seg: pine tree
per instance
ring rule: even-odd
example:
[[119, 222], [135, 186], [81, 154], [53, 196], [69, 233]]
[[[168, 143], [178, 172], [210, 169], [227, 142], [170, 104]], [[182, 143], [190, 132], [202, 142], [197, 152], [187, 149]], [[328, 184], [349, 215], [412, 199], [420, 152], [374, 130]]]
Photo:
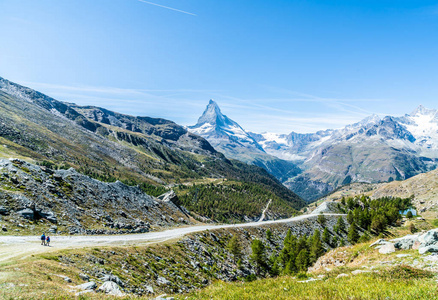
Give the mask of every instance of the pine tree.
[[230, 251], [233, 256], [234, 262], [235, 262], [239, 259], [240, 259], [242, 253], [241, 252], [241, 246], [236, 235], [233, 235], [233, 236], [230, 240], [227, 245], [227, 249]]
[[330, 234], [327, 228], [328, 227], [325, 227], [323, 233], [322, 238], [323, 242], [329, 245], [330, 245]]
[[256, 239], [252, 241], [251, 245], [252, 253], [250, 257], [251, 260], [256, 263], [258, 274], [260, 270], [265, 268], [266, 264], [266, 259], [265, 246], [262, 241]]
[[350, 226], [347, 238], [348, 238], [348, 240], [351, 244], [355, 244], [358, 240], [360, 236], [359, 235], [356, 224], [353, 222]]
[[317, 228], [314, 232], [313, 236], [311, 238], [310, 252], [309, 259], [310, 263], [315, 263], [318, 258], [324, 253], [324, 249], [322, 246], [321, 240], [320, 233], [318, 229]]
[[300, 271], [307, 271], [307, 269], [309, 265], [309, 255], [307, 250], [306, 249], [302, 249], [299, 253], [296, 259], [296, 268]]
[[332, 244], [335, 249], [338, 245], [338, 237], [336, 236], [334, 236], [332, 240]]
[[346, 225], [342, 216], [340, 216], [337, 221], [337, 225], [336, 223], [337, 228], [341, 231], [345, 231], [345, 227]]
[[318, 215], [317, 220], [317, 221], [321, 226], [325, 226], [326, 220], [325, 216], [322, 213]]
[[347, 215], [347, 220], [349, 224], [352, 224], [354, 221], [354, 216], [352, 211], [350, 210]]
[[271, 240], [272, 236], [272, 231], [269, 229], [267, 229], [266, 234], [266, 238], [269, 242]]

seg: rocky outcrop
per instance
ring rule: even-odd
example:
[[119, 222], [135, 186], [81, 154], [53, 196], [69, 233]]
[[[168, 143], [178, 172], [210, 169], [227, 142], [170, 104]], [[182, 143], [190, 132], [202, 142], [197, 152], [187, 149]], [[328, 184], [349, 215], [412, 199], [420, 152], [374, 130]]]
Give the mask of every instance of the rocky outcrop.
[[409, 235], [399, 238], [388, 241], [381, 239], [371, 244], [370, 247], [374, 247], [379, 250], [379, 253], [388, 254], [396, 251], [397, 250], [401, 250], [418, 249], [419, 254], [424, 254], [430, 252], [438, 252], [438, 229], [433, 229], [426, 232]]

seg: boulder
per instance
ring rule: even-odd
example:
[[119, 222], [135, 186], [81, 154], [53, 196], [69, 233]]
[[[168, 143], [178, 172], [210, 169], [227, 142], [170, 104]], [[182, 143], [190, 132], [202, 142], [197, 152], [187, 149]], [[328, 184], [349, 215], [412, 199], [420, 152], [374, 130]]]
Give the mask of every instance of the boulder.
[[34, 211], [28, 208], [24, 209], [23, 209], [17, 212], [21, 217], [28, 219], [34, 219]]
[[158, 195], [158, 200], [159, 199], [164, 202], [174, 202], [178, 200], [178, 198], [174, 191], [172, 190], [168, 192], [159, 196]]
[[87, 274], [81, 273], [80, 275], [79, 273], [79, 278], [85, 281], [89, 281], [90, 278], [89, 277]]
[[424, 254], [428, 252], [438, 252], [438, 246], [434, 245], [432, 245], [428, 246], [419, 248], [419, 254]]
[[97, 286], [95, 282], [93, 281], [91, 281], [77, 286], [76, 287], [82, 290], [94, 290]]
[[387, 254], [395, 252], [395, 249], [394, 244], [393, 244], [389, 242], [385, 243], [387, 244], [382, 245], [382, 247], [381, 248], [380, 246], [379, 253], [383, 254]]
[[378, 245], [382, 245], [388, 242], [383, 239], [380, 239], [376, 241], [369, 246], [372, 247]]
[[124, 284], [120, 279], [118, 276], [112, 275], [105, 275], [99, 279], [105, 282], [110, 281], [116, 283], [118, 285], [123, 287], [124, 285]]
[[157, 284], [160, 285], [167, 285], [171, 283], [170, 281], [163, 277], [159, 276], [157, 279]]
[[399, 241], [397, 241], [394, 245], [395, 248], [401, 250], [408, 250], [412, 248], [416, 240], [416, 237], [415, 239], [411, 238], [413, 239], [406, 238], [408, 239], [403, 239]]
[[96, 290], [99, 292], [104, 292], [105, 294], [117, 296], [124, 296], [124, 294], [120, 289], [118, 285], [113, 281], [106, 281]]
[[420, 241], [422, 247], [424, 247], [432, 245], [438, 242], [438, 232], [435, 230], [430, 230], [425, 234], [421, 235], [418, 237], [418, 241]]

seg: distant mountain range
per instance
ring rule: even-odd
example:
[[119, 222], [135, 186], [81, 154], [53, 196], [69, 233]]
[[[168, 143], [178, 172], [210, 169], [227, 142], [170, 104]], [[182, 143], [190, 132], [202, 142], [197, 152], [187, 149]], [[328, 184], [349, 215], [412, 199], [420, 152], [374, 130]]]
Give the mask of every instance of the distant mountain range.
[[[218, 151], [223, 152], [226, 156], [261, 166], [273, 174], [292, 190], [306, 200], [314, 200], [332, 191], [340, 186], [354, 182], [376, 183], [407, 179], [415, 175], [435, 169], [438, 161], [438, 111], [420, 106], [411, 113], [401, 117], [388, 116], [381, 118], [375, 114], [359, 122], [340, 129], [330, 129], [307, 134], [296, 133], [284, 134], [265, 133], [259, 134], [246, 131], [234, 121], [223, 115], [215, 102], [211, 101], [195, 126], [188, 127], [190, 131], [207, 139]], [[286, 167], [285, 161], [289, 161], [292, 172], [287, 173], [287, 166], [282, 173], [274, 172], [262, 162], [268, 161]]]

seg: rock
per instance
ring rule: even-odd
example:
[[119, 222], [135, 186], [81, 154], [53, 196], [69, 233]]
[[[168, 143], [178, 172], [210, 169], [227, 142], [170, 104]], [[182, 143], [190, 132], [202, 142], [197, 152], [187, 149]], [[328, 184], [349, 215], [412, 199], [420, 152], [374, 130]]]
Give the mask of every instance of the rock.
[[90, 278], [87, 274], [81, 273], [79, 274], [79, 278], [85, 281], [89, 281]]
[[167, 285], [171, 283], [170, 281], [163, 277], [159, 276], [157, 279], [157, 284], [160, 285]]
[[425, 234], [421, 235], [418, 237], [418, 241], [420, 242], [422, 247], [424, 247], [429, 246], [438, 242], [438, 232], [434, 230], [430, 230]]
[[368, 273], [372, 272], [368, 270], [363, 270], [357, 269], [359, 270], [355, 270], [350, 273], [353, 275], [357, 275], [363, 273]]
[[174, 191], [172, 190], [168, 192], [159, 196], [158, 195], [158, 200], [159, 199], [164, 202], [174, 202], [178, 200], [178, 198]]
[[5, 232], [9, 230], [7, 228], [4, 224], [2, 227], [2, 231], [6, 231]]
[[342, 274], [339, 274], [336, 278], [348, 277], [349, 275], [344, 273], [340, 273]]
[[85, 290], [77, 293], [75, 293], [75, 296], [80, 296], [84, 294], [90, 293], [94, 293], [94, 290]]
[[119, 296], [123, 296], [124, 294], [120, 289], [118, 285], [113, 281], [106, 281], [96, 290], [99, 292], [103, 292], [109, 295]]
[[105, 282], [109, 281], [113, 282], [122, 287], [124, 286], [124, 283], [120, 280], [118, 276], [112, 275], [105, 275], [99, 279]]
[[423, 254], [429, 252], [438, 252], [438, 246], [434, 245], [429, 245], [431, 246], [422, 247], [418, 249], [419, 253], [419, 254]]
[[34, 219], [34, 211], [28, 208], [21, 210], [17, 212], [21, 217], [28, 219]]
[[64, 279], [64, 281], [71, 283], [72, 281], [69, 277], [65, 276]]
[[396, 257], [401, 258], [405, 257], [409, 257], [412, 255], [408, 254], [400, 254], [396, 255]]
[[412, 249], [417, 250], [420, 248], [421, 244], [419, 241], [415, 241], [412, 247]]
[[8, 213], [8, 209], [3, 206], [0, 206], [0, 215], [7, 215]]
[[387, 243], [384, 239], [380, 239], [376, 241], [369, 246], [372, 247], [378, 245], [382, 245], [386, 243]]
[[75, 287], [78, 288], [82, 290], [94, 290], [97, 286], [95, 282], [93, 281], [88, 282], [77, 286]]
[[163, 294], [158, 296], [154, 299], [157, 300], [166, 300], [166, 298], [167, 294]]
[[418, 239], [418, 236], [406, 236], [406, 237], [397, 240], [399, 241], [395, 242], [394, 247], [397, 249], [403, 250], [407, 250], [412, 249], [412, 248], [414, 244]]
[[54, 233], [58, 232], [57, 231], [57, 226], [53, 225], [55, 226], [52, 226], [50, 227], [49, 232]]
[[393, 244], [389, 242], [385, 243], [387, 244], [381, 245], [383, 246], [379, 249], [379, 253], [383, 254], [387, 254], [395, 252], [395, 249], [394, 244]]
[[146, 285], [148, 286], [145, 286], [146, 291], [151, 294], [154, 294], [154, 290], [152, 286]]

